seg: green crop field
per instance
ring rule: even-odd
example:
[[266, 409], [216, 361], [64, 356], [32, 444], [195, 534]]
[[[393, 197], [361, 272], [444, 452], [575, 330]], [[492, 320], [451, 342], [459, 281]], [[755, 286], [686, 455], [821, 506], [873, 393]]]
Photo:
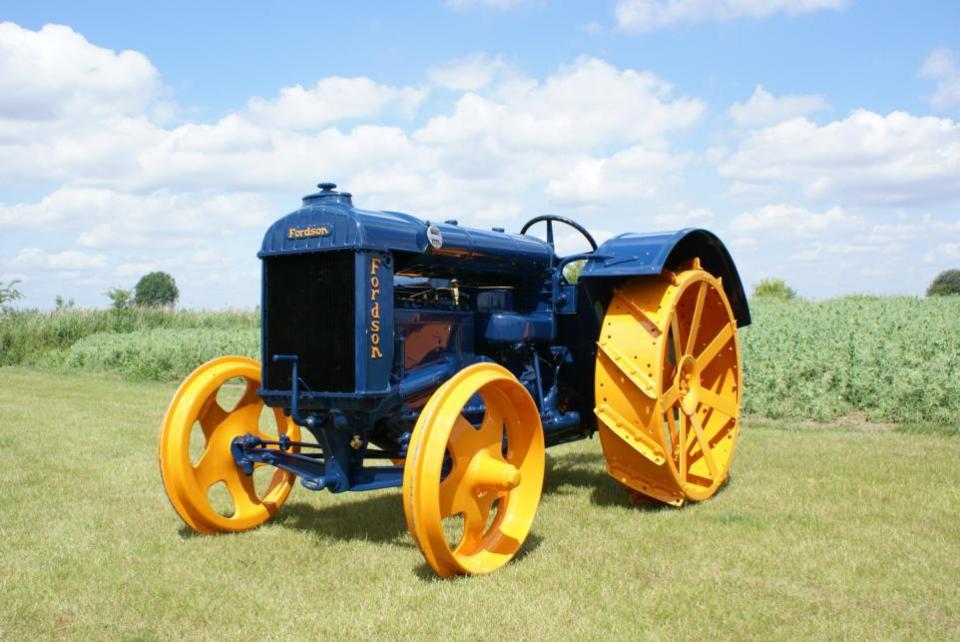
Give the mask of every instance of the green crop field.
[[763, 301], [750, 303], [755, 322], [742, 333], [746, 385], [745, 412], [773, 418], [827, 420], [849, 415], [861, 415], [872, 421], [901, 423], [916, 427], [943, 426], [955, 428], [960, 414], [960, 296], [919, 299], [904, 297], [850, 297], [820, 302], [796, 301], [785, 302]]
[[296, 488], [276, 520], [253, 532], [213, 537], [193, 536], [165, 501], [155, 459], [158, 425], [175, 385], [121, 380], [115, 376], [0, 367], [0, 486], [0, 639], [383, 639], [665, 639], [875, 638], [954, 639], [960, 636], [960, 540], [957, 517], [960, 512], [960, 440], [950, 435], [907, 433], [866, 424], [840, 427], [798, 427], [788, 422], [747, 422], [728, 484], [713, 500], [680, 509], [630, 506], [618, 485], [605, 475], [598, 442], [582, 442], [550, 450], [545, 492], [532, 533], [518, 558], [491, 576], [442, 581], [432, 575], [407, 534], [398, 491], [336, 495]]

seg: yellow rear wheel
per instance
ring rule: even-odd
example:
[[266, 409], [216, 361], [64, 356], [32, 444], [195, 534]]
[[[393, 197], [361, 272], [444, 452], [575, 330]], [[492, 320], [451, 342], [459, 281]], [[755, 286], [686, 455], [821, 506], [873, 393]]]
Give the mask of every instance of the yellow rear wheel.
[[[159, 462], [165, 491], [176, 512], [195, 531], [207, 534], [248, 530], [264, 523], [276, 513], [291, 491], [295, 476], [282, 470], [276, 470], [265, 490], [257, 492], [253, 477], [238, 469], [231, 452], [233, 438], [249, 433], [274, 442], [280, 434], [286, 434], [295, 442], [300, 440], [300, 428], [275, 408], [272, 413], [276, 428], [273, 435], [263, 432], [260, 427], [260, 417], [265, 405], [256, 393], [260, 383], [260, 364], [250, 358], [230, 356], [215, 359], [202, 365], [184, 380], [171, 402], [164, 419], [159, 442]], [[239, 400], [230, 411], [222, 407], [217, 397], [224, 384], [232, 380], [242, 380], [242, 392]], [[233, 506], [232, 514], [227, 514], [210, 500], [210, 488], [220, 484], [224, 485]], [[199, 456], [191, 457], [191, 435], [198, 423], [203, 437], [203, 448]]]
[[710, 498], [726, 479], [738, 436], [742, 381], [736, 321], [720, 280], [702, 269], [696, 258], [676, 272], [664, 272], [661, 277], [636, 277], [616, 289], [606, 312], [598, 342], [595, 385], [596, 414], [608, 472], [631, 490], [673, 505]]
[[[482, 362], [463, 369], [438, 389], [423, 408], [412, 435], [405, 464], [403, 483], [404, 510], [409, 531], [431, 567], [441, 576], [489, 573], [504, 565], [519, 551], [531, 528], [542, 491], [545, 458], [543, 433], [538, 411], [529, 393], [509, 371], [498, 365]], [[476, 427], [461, 414], [465, 407], [475, 405], [478, 397], [482, 399], [484, 410], [482, 421]]]

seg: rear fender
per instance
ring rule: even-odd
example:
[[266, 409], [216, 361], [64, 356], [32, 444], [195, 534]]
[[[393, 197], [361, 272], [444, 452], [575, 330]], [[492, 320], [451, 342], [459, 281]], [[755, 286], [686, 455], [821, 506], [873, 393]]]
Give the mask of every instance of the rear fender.
[[702, 267], [714, 276], [722, 278], [724, 289], [739, 327], [749, 325], [751, 320], [746, 296], [736, 267], [728, 251], [717, 236], [706, 230], [689, 228], [680, 231], [642, 234], [626, 233], [613, 238], [600, 245], [583, 270], [580, 279], [593, 305], [600, 304], [601, 317], [609, 300], [613, 287], [629, 277], [658, 275], [665, 269], [671, 269], [692, 257], [699, 257]]

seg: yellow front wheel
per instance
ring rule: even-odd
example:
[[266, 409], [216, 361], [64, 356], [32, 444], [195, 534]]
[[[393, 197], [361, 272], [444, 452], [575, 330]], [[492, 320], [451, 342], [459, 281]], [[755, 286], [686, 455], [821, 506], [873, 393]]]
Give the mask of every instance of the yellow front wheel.
[[[266, 440], [276, 441], [279, 434], [287, 434], [294, 443], [300, 440], [300, 429], [278, 409], [272, 410], [277, 434], [267, 434], [260, 428], [260, 417], [265, 405], [256, 393], [260, 383], [260, 363], [245, 357], [229, 356], [212, 360], [197, 368], [179, 387], [164, 417], [159, 443], [159, 462], [165, 491], [176, 512], [195, 531], [206, 534], [243, 531], [259, 526], [275, 515], [291, 491], [294, 475], [277, 469], [266, 489], [258, 493], [252, 476], [246, 474], [236, 466], [231, 450], [232, 439], [250, 433]], [[242, 393], [238, 402], [229, 410], [223, 408], [217, 397], [224, 384], [232, 380], [242, 381]], [[221, 484], [225, 486], [233, 505], [232, 513], [218, 509], [210, 499], [210, 488]], [[202, 451], [191, 457], [191, 436], [198, 424], [204, 441]]]
[[[404, 510], [409, 531], [431, 567], [441, 576], [489, 573], [506, 564], [520, 549], [531, 528], [542, 491], [545, 459], [543, 430], [535, 403], [523, 385], [505, 368], [491, 363], [480, 363], [463, 369], [438, 389], [423, 408], [412, 435], [407, 454], [403, 483]], [[466, 407], [477, 406], [477, 398], [483, 400], [483, 419], [475, 426], [462, 414]]]

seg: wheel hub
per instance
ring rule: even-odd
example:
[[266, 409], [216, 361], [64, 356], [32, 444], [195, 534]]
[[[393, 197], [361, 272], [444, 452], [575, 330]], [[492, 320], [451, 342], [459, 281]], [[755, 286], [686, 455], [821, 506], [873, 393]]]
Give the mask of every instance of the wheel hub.
[[701, 386], [701, 377], [700, 368], [695, 357], [688, 355], [683, 357], [677, 369], [677, 373], [675, 383], [680, 393], [680, 403], [685, 414], [692, 414], [696, 409], [699, 402], [699, 393]]

